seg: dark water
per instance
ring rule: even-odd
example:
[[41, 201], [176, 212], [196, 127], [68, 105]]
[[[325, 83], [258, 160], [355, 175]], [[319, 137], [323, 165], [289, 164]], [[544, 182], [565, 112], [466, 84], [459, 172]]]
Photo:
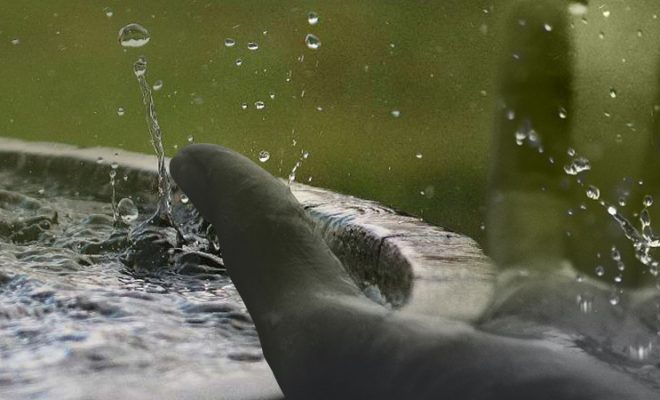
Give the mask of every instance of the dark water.
[[[172, 228], [154, 227], [139, 230], [128, 237], [128, 226], [113, 226], [111, 204], [78, 195], [52, 182], [38, 182], [0, 172], [0, 398], [23, 399], [60, 398], [89, 398], [93, 393], [112, 392], [117, 386], [130, 393], [131, 387], [140, 388], [151, 380], [175, 386], [184, 380], [203, 380], [262, 359], [256, 331], [234, 287], [226, 275], [214, 245], [205, 239], [207, 227], [195, 216], [191, 207], [178, 203], [174, 215], [189, 221], [183, 228], [189, 240], [188, 244], [177, 243], [176, 233]], [[151, 214], [140, 203], [141, 219]]]

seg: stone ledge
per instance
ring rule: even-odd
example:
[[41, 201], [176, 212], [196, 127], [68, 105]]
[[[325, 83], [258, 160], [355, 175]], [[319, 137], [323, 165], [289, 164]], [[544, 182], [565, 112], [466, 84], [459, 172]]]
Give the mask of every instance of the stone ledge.
[[[376, 285], [384, 296], [394, 307], [421, 314], [446, 317], [468, 321], [476, 319], [487, 304], [492, 293], [496, 268], [471, 238], [425, 223], [414, 217], [399, 215], [393, 210], [374, 202], [294, 182], [290, 189], [308, 212], [317, 230], [340, 260], [345, 264], [358, 283]], [[66, 177], [66, 182], [103, 200], [110, 200], [110, 184], [99, 186], [99, 182], [109, 182], [110, 162], [118, 162], [117, 176], [128, 178], [118, 184], [119, 194], [130, 193], [146, 201], [153, 201], [156, 193], [156, 160], [153, 156], [116, 149], [95, 147], [81, 148], [65, 144], [28, 142], [0, 137], [0, 170], [12, 170], [38, 177]], [[85, 173], [71, 174], [70, 171], [84, 169]], [[98, 163], [100, 156], [105, 162]]]

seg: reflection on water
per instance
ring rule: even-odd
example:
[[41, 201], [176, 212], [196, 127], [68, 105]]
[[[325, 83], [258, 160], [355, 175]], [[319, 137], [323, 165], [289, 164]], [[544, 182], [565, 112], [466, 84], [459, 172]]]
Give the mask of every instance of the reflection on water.
[[119, 384], [138, 388], [150, 379], [167, 379], [174, 385], [180, 377], [217, 376], [241, 363], [262, 359], [257, 336], [249, 315], [224, 271], [215, 245], [206, 239], [207, 225], [195, 218], [189, 206], [178, 203], [174, 210], [175, 217], [191, 221], [182, 226], [192, 243], [184, 248], [176, 248], [176, 234], [171, 229], [151, 227], [135, 235], [135, 241], [128, 241], [126, 227], [115, 227], [110, 205], [77, 195], [52, 183], [35, 182], [3, 173], [0, 177], [0, 368], [0, 391], [12, 399], [59, 398], [82, 398]]

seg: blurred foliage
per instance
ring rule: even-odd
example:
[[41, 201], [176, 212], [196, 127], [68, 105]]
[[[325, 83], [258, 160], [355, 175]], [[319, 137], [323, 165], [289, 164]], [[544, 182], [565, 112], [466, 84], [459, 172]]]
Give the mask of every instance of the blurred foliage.
[[[163, 80], [164, 87], [154, 94], [169, 156], [192, 135], [196, 142], [212, 142], [229, 146], [255, 159], [260, 150], [268, 150], [272, 157], [263, 166], [279, 176], [287, 176], [303, 149], [311, 154], [299, 170], [298, 181], [377, 200], [443, 226], [480, 237], [484, 210], [490, 136], [498, 103], [494, 91], [501, 52], [501, 34], [511, 0], [391, 0], [309, 1], [242, 0], [192, 1], [171, 0], [119, 1], [24, 0], [4, 3], [0, 19], [0, 135], [33, 140], [69, 142], [85, 146], [110, 146], [145, 152], [151, 151], [139, 90], [132, 71], [132, 63], [143, 53], [149, 60], [148, 81]], [[593, 183], [600, 185], [605, 197], [617, 199], [623, 177], [635, 175], [648, 140], [654, 93], [660, 4], [652, 0], [592, 2], [585, 17], [572, 17], [576, 54], [574, 146], [593, 162]], [[124, 24], [139, 22], [151, 32], [151, 42], [139, 49], [124, 49], [117, 42], [117, 32]], [[307, 33], [315, 33], [323, 43], [317, 51], [306, 48], [304, 40]], [[313, 26], [306, 21], [310, 10], [319, 14], [320, 22]], [[236, 47], [224, 47], [225, 37], [237, 40]], [[247, 42], [258, 42], [259, 50], [247, 50]], [[255, 101], [265, 101], [264, 110], [254, 108]], [[616, 88], [618, 97], [610, 98], [610, 88]], [[124, 117], [117, 114], [119, 106], [126, 110]]]

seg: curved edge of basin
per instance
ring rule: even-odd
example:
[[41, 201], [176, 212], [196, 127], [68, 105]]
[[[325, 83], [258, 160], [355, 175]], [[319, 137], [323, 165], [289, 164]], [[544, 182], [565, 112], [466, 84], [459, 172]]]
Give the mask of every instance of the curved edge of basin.
[[[374, 202], [294, 182], [290, 189], [307, 211], [316, 229], [358, 282], [376, 285], [387, 300], [397, 307], [414, 313], [470, 321], [476, 319], [487, 305], [492, 294], [496, 270], [494, 265], [473, 239], [426, 223], [418, 218], [398, 214], [393, 210]], [[118, 149], [99, 147], [83, 148], [60, 143], [32, 142], [0, 137], [0, 170], [11, 170], [37, 177], [66, 176], [66, 181], [77, 188], [94, 188], [94, 195], [108, 200], [111, 192], [108, 174], [111, 162], [118, 162], [117, 174], [123, 178], [116, 187], [121, 198], [122, 192], [131, 193], [141, 200], [152, 201], [156, 194], [156, 157]], [[71, 174], [66, 171], [82, 169], [84, 173]], [[103, 186], [98, 182], [109, 182]]]

